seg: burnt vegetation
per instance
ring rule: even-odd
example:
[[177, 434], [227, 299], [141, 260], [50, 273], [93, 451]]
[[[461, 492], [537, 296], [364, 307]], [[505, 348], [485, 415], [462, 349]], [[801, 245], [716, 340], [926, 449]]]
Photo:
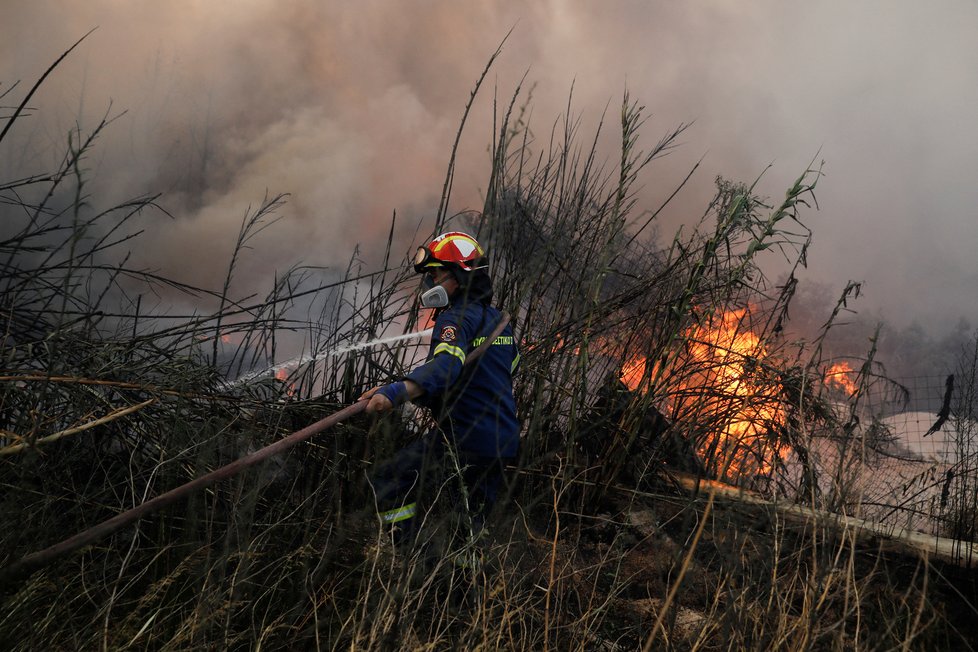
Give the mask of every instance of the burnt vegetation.
[[[0, 317], [3, 325], [0, 380], [0, 567], [3, 573], [0, 643], [4, 649], [788, 649], [970, 649], [974, 644], [975, 589], [971, 571], [921, 556], [895, 550], [825, 518], [789, 518], [772, 500], [854, 515], [862, 503], [854, 468], [896, 455], [889, 434], [862, 409], [872, 387], [901, 400], [903, 389], [885, 377], [874, 346], [863, 352], [850, 378], [858, 390], [843, 394], [826, 382], [827, 338], [860, 289], [849, 286], [809, 340], [790, 338], [790, 310], [812, 235], [803, 218], [813, 207], [819, 168], [806, 169], [778, 202], [758, 197], [752, 184], [720, 179], [696, 227], [669, 239], [658, 232], [656, 218], [683, 186], [650, 207], [640, 204], [639, 188], [684, 132], [682, 125], [649, 146], [642, 143], [645, 108], [626, 94], [617, 115], [586, 135], [570, 110], [542, 135], [529, 128], [518, 88], [497, 125], [483, 210], [449, 217], [450, 172], [433, 231], [446, 226], [470, 229], [489, 249], [497, 304], [512, 315], [524, 357], [516, 388], [523, 424], [522, 451], [488, 535], [474, 542], [448, 534], [451, 524], [432, 514], [430, 554], [396, 552], [375, 518], [366, 472], [420, 427], [409, 411], [385, 420], [352, 419], [267, 462], [147, 516], [88, 547], [18, 570], [19, 560], [271, 443], [353, 402], [360, 393], [410, 366], [419, 352], [413, 342], [356, 345], [419, 329], [413, 279], [392, 230], [381, 269], [366, 269], [356, 257], [342, 274], [296, 267], [271, 280], [265, 297], [235, 297], [232, 279], [286, 197], [266, 195], [244, 218], [221, 289], [191, 287], [130, 263], [146, 215], [165, 216], [165, 198], [147, 196], [109, 207], [87, 193], [90, 156], [111, 120], [69, 134], [57, 166], [0, 180]], [[941, 533], [971, 539], [975, 530], [975, 455], [968, 430], [953, 468], [926, 481], [943, 491]], [[31, 116], [33, 91], [14, 86], [3, 92], [0, 143]], [[951, 418], [965, 425], [974, 414], [975, 360], [963, 355]], [[302, 342], [308, 358], [276, 374], [258, 372], [280, 362], [282, 342]], [[779, 256], [791, 271], [774, 283], [762, 271], [764, 256]], [[604, 162], [595, 143], [615, 130], [621, 158]], [[184, 317], [162, 307], [174, 296], [205, 308]], [[713, 491], [710, 480], [742, 488], [754, 503]]]

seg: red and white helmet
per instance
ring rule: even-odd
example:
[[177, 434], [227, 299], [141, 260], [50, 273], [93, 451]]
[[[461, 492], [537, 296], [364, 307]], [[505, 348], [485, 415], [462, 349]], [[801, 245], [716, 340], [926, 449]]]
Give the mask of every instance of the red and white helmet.
[[470, 272], [476, 270], [479, 262], [484, 256], [484, 251], [477, 241], [471, 236], [462, 232], [453, 231], [441, 234], [431, 241], [427, 246], [419, 247], [414, 260], [414, 268], [416, 272], [423, 273], [430, 268], [447, 266], [454, 267], [466, 272]]

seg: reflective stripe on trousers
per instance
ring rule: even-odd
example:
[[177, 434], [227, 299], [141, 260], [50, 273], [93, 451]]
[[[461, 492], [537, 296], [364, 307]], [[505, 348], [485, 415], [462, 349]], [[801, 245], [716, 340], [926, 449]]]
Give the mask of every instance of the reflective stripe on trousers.
[[378, 515], [384, 523], [395, 523], [414, 517], [417, 512], [417, 503], [411, 503], [401, 507], [383, 512], [378, 513]]

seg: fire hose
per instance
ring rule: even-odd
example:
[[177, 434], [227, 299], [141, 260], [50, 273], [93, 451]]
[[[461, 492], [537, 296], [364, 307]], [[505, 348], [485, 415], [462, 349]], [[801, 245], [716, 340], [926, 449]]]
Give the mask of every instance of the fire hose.
[[[191, 494], [196, 491], [233, 476], [248, 468], [286, 451], [297, 444], [342, 422], [364, 411], [369, 400], [362, 399], [324, 418], [273, 443], [202, 476], [168, 491], [137, 506], [108, 519], [71, 537], [40, 551], [26, 555], [17, 562], [0, 571], [0, 584], [27, 576], [43, 566], [62, 556], [89, 545], [146, 516]], [[495, 341], [511, 319], [508, 313], [503, 312], [501, 320], [486, 340], [467, 356], [463, 366], [467, 366], [479, 358]]]

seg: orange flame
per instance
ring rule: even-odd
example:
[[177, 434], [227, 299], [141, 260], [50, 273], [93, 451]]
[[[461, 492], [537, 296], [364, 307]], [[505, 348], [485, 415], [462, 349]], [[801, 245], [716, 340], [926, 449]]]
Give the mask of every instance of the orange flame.
[[[669, 366], [663, 377], [664, 406], [678, 424], [713, 424], [708, 432], [698, 437], [697, 448], [701, 459], [716, 477], [734, 479], [770, 473], [775, 461], [785, 448], [770, 437], [771, 430], [785, 424], [786, 416], [779, 382], [774, 378], [765, 378], [765, 360], [768, 354], [760, 338], [745, 325], [749, 314], [747, 308], [728, 311], [690, 327], [684, 334], [686, 348]], [[634, 392], [646, 376], [646, 358], [638, 357], [627, 362], [622, 369], [622, 382]]]
[[627, 362], [623, 366], [621, 372], [621, 381], [627, 386], [629, 390], [634, 392], [640, 390], [645, 391], [644, 385], [648, 385], [651, 380], [657, 375], [660, 369], [658, 361], [648, 372], [646, 371], [647, 361], [646, 357], [638, 356]]
[[779, 384], [764, 378], [764, 362], [768, 354], [759, 336], [743, 326], [749, 315], [745, 308], [724, 312], [718, 320], [707, 320], [689, 330], [687, 349], [693, 362], [691, 370], [682, 380], [677, 399], [677, 413], [692, 412], [700, 417], [711, 412], [717, 416], [717, 427], [698, 444], [700, 454], [709, 467], [720, 477], [727, 475], [733, 477], [770, 473], [775, 458], [783, 451], [768, 435], [771, 429], [783, 425], [786, 417]]
[[[562, 333], [558, 332], [555, 336], [555, 342], [551, 348], [551, 353], [558, 353], [567, 352], [569, 345]], [[580, 355], [580, 345], [578, 342], [571, 351], [575, 355]]]
[[290, 398], [296, 395], [295, 383], [288, 381], [288, 374], [284, 367], [275, 371], [274, 377], [278, 380], [286, 384], [286, 396]]
[[621, 380], [627, 386], [630, 391], [637, 391], [645, 374], [646, 362], [646, 358], [641, 356], [632, 359], [624, 364], [621, 371]]
[[859, 389], [852, 376], [855, 372], [849, 364], [843, 361], [832, 365], [826, 371], [824, 377], [826, 385], [834, 384], [846, 392], [851, 396], [855, 396]]

